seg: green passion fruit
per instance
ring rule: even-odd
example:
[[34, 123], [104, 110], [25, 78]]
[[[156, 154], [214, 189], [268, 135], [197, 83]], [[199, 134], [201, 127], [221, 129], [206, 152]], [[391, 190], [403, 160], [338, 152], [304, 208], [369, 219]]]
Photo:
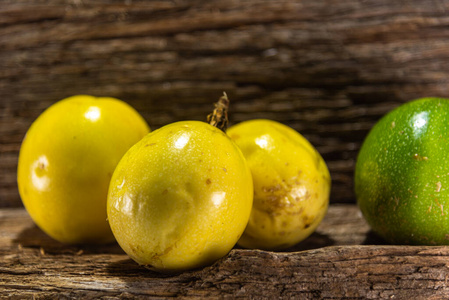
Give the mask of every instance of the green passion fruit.
[[385, 115], [371, 130], [365, 140], [358, 155], [355, 173], [355, 192], [360, 209], [373, 231], [392, 244], [449, 245], [449, 100], [438, 98], [423, 98], [402, 105]]

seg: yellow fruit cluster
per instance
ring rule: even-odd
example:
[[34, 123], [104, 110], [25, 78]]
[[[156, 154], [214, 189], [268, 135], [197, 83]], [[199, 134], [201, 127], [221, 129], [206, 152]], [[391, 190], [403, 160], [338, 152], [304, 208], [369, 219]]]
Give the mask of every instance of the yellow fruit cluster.
[[168, 272], [186, 270], [207, 265], [226, 255], [237, 243], [242, 247], [275, 250], [288, 248], [303, 240], [315, 230], [327, 211], [331, 183], [328, 169], [323, 159], [305, 138], [289, 127], [270, 120], [254, 120], [235, 125], [226, 132], [216, 127], [226, 126], [226, 105], [218, 104], [210, 122], [186, 121], [170, 124], [149, 133], [149, 127], [142, 117], [127, 104], [117, 99], [81, 95], [65, 99], [48, 108], [31, 126], [22, 144], [18, 165], [18, 186], [24, 205], [37, 225], [54, 239], [66, 243], [104, 243], [116, 240], [126, 253], [137, 262], [155, 270]]

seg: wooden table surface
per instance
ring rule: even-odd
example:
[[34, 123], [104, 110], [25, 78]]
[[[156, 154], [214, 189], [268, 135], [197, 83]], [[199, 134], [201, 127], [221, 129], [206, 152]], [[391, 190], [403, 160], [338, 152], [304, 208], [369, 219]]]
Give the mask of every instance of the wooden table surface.
[[449, 297], [449, 287], [447, 283], [449, 275], [449, 247], [439, 246], [400, 246], [386, 245], [372, 233], [355, 205], [347, 204], [331, 205], [326, 217], [313, 235], [303, 242], [285, 252], [275, 252], [240, 249], [234, 249], [225, 257], [211, 266], [179, 274], [163, 275], [148, 270], [136, 264], [116, 244], [105, 246], [67, 246], [54, 241], [35, 226], [25, 210], [20, 208], [0, 209], [0, 298], [80, 298], [84, 299], [151, 298], [179, 297], [184, 298], [249, 298], [344, 299], [350, 298], [377, 299], [440, 299]]

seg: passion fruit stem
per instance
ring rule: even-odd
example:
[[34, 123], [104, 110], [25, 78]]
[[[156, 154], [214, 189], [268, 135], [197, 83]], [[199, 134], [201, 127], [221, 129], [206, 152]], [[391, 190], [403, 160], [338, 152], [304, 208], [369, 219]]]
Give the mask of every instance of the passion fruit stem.
[[227, 96], [226, 92], [223, 92], [223, 96], [219, 98], [212, 113], [207, 116], [207, 122], [211, 125], [215, 127], [216, 127], [224, 132], [226, 132], [227, 127], [228, 123], [228, 118], [227, 114], [229, 106], [229, 102], [230, 102]]

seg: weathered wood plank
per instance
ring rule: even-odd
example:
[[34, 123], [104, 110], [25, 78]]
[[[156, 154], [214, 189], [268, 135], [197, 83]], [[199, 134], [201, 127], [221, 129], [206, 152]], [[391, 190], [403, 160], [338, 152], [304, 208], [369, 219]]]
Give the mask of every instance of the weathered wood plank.
[[449, 275], [449, 247], [383, 246], [381, 241], [372, 235], [356, 207], [352, 205], [332, 205], [324, 221], [310, 238], [285, 252], [274, 252], [254, 250], [234, 249], [226, 257], [209, 267], [179, 274], [165, 275], [155, 273], [139, 266], [127, 257], [117, 245], [103, 246], [66, 246], [53, 241], [35, 227], [25, 211], [21, 209], [0, 209], [0, 298], [14, 297], [103, 299], [162, 297], [200, 298], [249, 298], [354, 299], [440, 299], [449, 297], [449, 286], [447, 282]]
[[448, 96], [449, 31], [448, 2], [443, 0], [398, 1], [378, 0], [321, 0], [311, 1], [289, 0], [264, 1], [194, 0], [168, 1], [48, 1], [44, 4], [24, 0], [1, 2], [0, 15], [0, 189], [0, 206], [21, 206], [15, 183], [15, 167], [19, 146], [26, 130], [39, 113], [54, 102], [70, 95], [82, 93], [118, 97], [128, 102], [141, 112], [154, 129], [174, 121], [189, 119], [204, 120], [212, 108], [211, 104], [225, 89], [232, 102], [230, 117], [232, 123], [254, 118], [270, 118], [291, 126], [305, 135], [318, 149], [328, 163], [333, 180], [331, 202], [354, 202], [352, 175], [357, 152], [366, 133], [380, 116], [400, 104], [421, 96]]

